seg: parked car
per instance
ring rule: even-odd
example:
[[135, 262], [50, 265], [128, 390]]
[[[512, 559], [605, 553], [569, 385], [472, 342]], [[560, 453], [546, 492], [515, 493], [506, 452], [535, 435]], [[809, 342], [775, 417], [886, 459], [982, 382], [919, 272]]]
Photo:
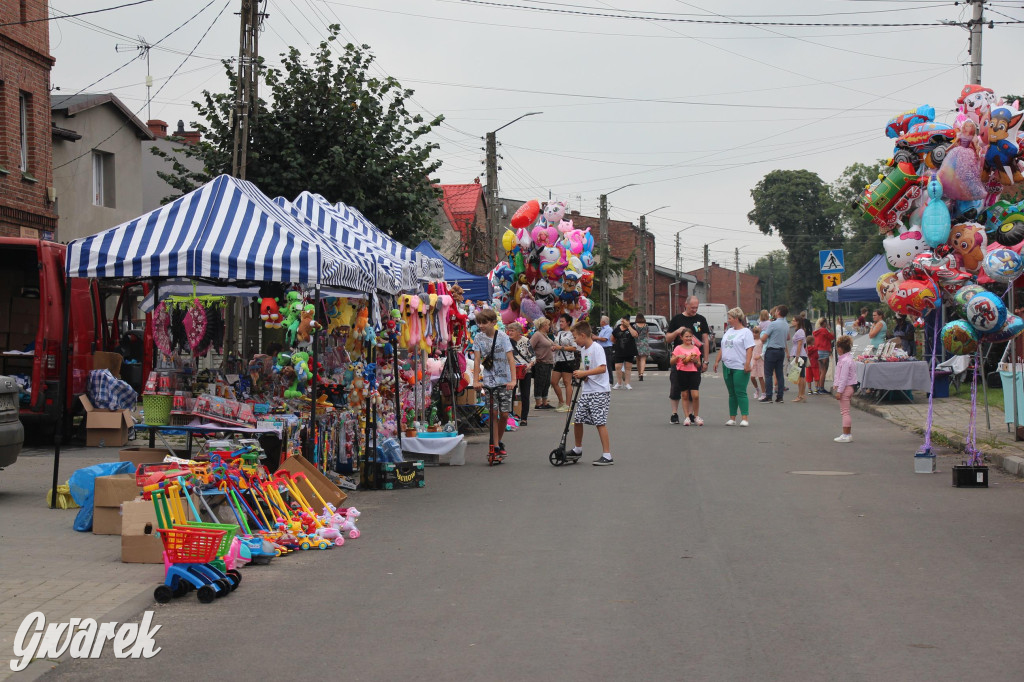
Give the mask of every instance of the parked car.
[[15, 379], [5, 376], [0, 376], [0, 468], [14, 464], [20, 453], [24, 439], [24, 429], [19, 419], [19, 388]]

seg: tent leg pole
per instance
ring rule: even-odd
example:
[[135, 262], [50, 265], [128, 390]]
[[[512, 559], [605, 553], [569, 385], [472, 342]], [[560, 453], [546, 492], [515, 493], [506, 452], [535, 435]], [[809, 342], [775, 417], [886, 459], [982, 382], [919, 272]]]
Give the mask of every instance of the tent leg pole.
[[[309, 428], [307, 430], [307, 441], [306, 446], [308, 454], [313, 455], [310, 459], [316, 466], [315, 437], [316, 425], [318, 372], [317, 368], [318, 356], [318, 345], [317, 336], [311, 328], [310, 332], [312, 345], [312, 377], [311, 384], [312, 398]], [[320, 298], [320, 288], [317, 284], [315, 291], [314, 308], [315, 312], [314, 315], [319, 312]]]
[[60, 453], [64, 432], [64, 414], [68, 390], [66, 375], [69, 362], [70, 345], [69, 340], [70, 315], [71, 307], [71, 278], [65, 271], [64, 302], [64, 310], [61, 351], [60, 355], [56, 413], [56, 421], [54, 435], [54, 459], [53, 464], [50, 509], [56, 508]]

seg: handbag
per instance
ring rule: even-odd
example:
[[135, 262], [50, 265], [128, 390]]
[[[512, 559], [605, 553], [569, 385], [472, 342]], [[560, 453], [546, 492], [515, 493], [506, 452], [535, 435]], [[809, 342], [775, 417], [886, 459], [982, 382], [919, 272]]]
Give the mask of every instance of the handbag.
[[488, 354], [482, 361], [482, 367], [488, 371], [492, 371], [494, 367], [494, 356], [495, 348], [497, 337], [497, 331], [496, 331], [492, 341], [492, 346]]
[[801, 368], [799, 360], [794, 360], [796, 361], [791, 362], [789, 371], [787, 377], [790, 382], [794, 383], [798, 383], [800, 378], [800, 372]]
[[521, 380], [525, 379], [527, 375], [529, 370], [527, 365], [516, 365], [516, 379]]

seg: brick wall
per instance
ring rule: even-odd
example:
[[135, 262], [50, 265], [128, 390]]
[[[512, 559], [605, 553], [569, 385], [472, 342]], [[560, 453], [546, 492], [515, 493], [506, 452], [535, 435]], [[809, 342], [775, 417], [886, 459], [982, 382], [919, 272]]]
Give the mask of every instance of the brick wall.
[[[49, 21], [35, 21], [30, 23], [0, 26], [0, 167], [7, 172], [0, 172], [0, 236], [39, 237], [56, 230], [56, 214], [47, 197], [47, 189], [52, 186], [52, 150], [50, 126], [50, 70], [54, 62], [48, 53], [49, 35]], [[26, 20], [41, 19], [47, 17], [47, 3], [43, 0], [5, 1], [0, 4], [0, 25]], [[23, 173], [20, 169], [20, 96], [23, 92], [28, 95], [28, 170]]]
[[683, 310], [686, 299], [689, 295], [688, 282], [680, 281], [677, 285], [671, 286], [675, 280], [674, 275], [669, 275], [656, 271], [654, 275], [654, 300], [653, 313], [668, 317]]
[[[620, 297], [629, 305], [640, 311], [640, 293], [641, 281], [640, 274], [642, 262], [641, 235], [639, 228], [628, 222], [609, 219], [608, 224], [608, 236], [610, 253], [616, 260], [624, 260], [635, 252], [633, 267], [623, 272], [622, 277], [626, 288]], [[656, 310], [655, 293], [655, 242], [653, 233], [647, 232], [644, 240], [647, 251], [647, 296], [646, 313], [660, 313]], [[590, 228], [595, 240], [595, 244], [599, 243], [600, 235], [600, 221], [598, 217], [583, 216], [577, 211], [572, 211], [570, 217], [577, 229]]]
[[[711, 290], [708, 302], [725, 304], [731, 308], [736, 305], [736, 271], [722, 267], [716, 263], [711, 263], [709, 269]], [[758, 313], [762, 307], [761, 283], [758, 277], [744, 273], [740, 273], [740, 306], [747, 315]], [[704, 268], [688, 271], [700, 282], [704, 282]]]

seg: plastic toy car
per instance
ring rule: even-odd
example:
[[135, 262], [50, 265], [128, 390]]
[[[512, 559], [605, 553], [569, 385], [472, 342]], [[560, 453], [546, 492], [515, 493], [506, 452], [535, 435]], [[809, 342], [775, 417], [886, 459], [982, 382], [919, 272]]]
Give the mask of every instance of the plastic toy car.
[[893, 156], [894, 163], [910, 163], [916, 165], [923, 161], [930, 169], [937, 169], [941, 164], [955, 136], [955, 132], [952, 127], [944, 123], [929, 122], [912, 125], [908, 132], [900, 136], [896, 141]]
[[299, 537], [299, 548], [302, 550], [307, 550], [314, 549], [325, 550], [331, 547], [333, 545], [328, 540], [316, 535], [304, 535]]

